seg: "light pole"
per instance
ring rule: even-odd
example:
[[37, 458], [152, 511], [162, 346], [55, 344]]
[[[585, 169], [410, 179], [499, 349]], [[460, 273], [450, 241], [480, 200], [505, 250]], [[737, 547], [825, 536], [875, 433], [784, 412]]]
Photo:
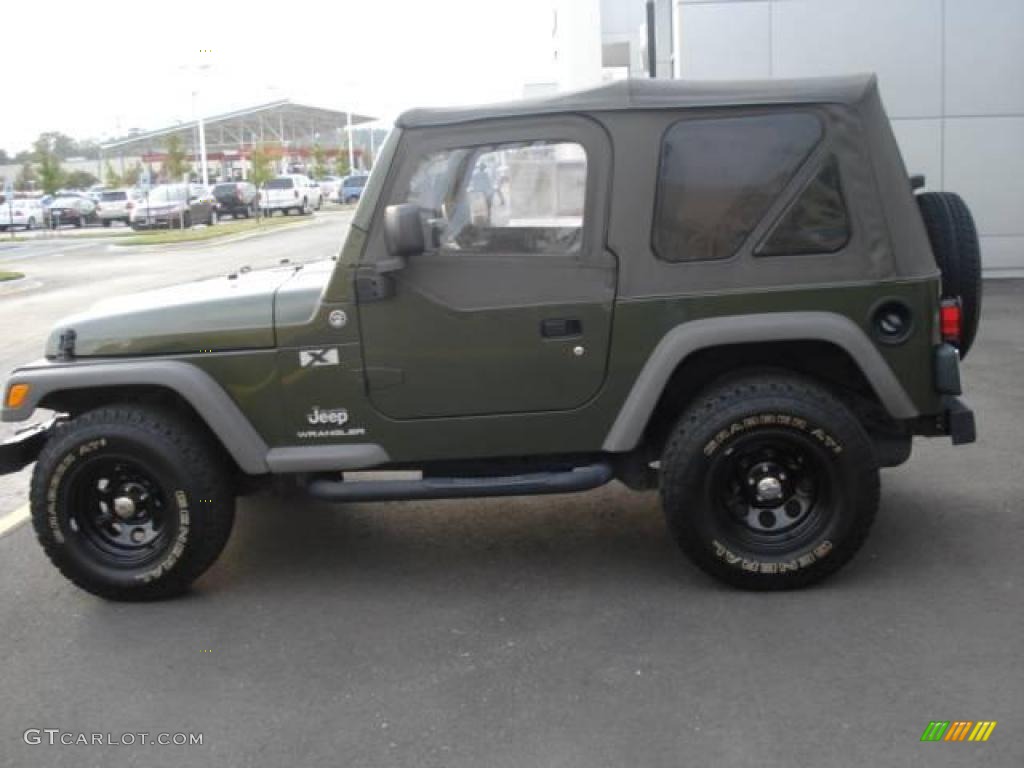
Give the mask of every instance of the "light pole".
[[346, 113], [346, 129], [348, 136], [348, 165], [350, 174], [354, 173], [354, 155], [352, 129], [351, 110], [347, 108]]
[[199, 140], [200, 148], [201, 174], [202, 183], [204, 187], [209, 185], [205, 131], [205, 127], [201, 111], [198, 117]]
[[[206, 146], [205, 125], [201, 109], [198, 103], [200, 90], [198, 81], [193, 87], [192, 94], [193, 115], [197, 122], [199, 145], [201, 180], [204, 187], [209, 184]], [[196, 79], [202, 78], [203, 73], [210, 71], [210, 63], [202, 63], [194, 67]], [[184, 66], [181, 69], [192, 69], [192, 67]]]

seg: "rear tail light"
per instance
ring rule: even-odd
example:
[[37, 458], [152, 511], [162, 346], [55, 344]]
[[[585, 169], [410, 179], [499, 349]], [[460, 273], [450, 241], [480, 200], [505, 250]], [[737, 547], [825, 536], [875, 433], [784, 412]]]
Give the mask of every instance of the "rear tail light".
[[101, 206], [102, 205], [98, 204], [94, 207], [97, 212], [101, 210]]
[[959, 299], [943, 299], [940, 305], [940, 332], [943, 340], [957, 345], [961, 342], [962, 334], [962, 307]]
[[126, 209], [130, 211], [134, 208], [134, 203], [130, 201], [126, 203]]

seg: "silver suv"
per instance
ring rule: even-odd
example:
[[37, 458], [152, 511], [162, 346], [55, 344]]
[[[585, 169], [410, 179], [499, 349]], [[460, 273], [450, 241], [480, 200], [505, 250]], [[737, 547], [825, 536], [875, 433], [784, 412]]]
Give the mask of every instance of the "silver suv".
[[138, 189], [132, 188], [128, 189], [105, 190], [99, 193], [96, 208], [97, 215], [104, 227], [109, 227], [113, 221], [121, 221], [127, 226], [130, 222], [130, 214], [141, 194]]

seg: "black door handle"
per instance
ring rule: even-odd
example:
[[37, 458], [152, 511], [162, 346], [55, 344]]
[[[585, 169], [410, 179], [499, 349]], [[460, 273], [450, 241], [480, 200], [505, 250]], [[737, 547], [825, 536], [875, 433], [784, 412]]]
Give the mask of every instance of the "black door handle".
[[542, 320], [540, 331], [542, 336], [546, 338], [551, 338], [572, 337], [582, 335], [582, 322], [577, 318], [553, 318]]

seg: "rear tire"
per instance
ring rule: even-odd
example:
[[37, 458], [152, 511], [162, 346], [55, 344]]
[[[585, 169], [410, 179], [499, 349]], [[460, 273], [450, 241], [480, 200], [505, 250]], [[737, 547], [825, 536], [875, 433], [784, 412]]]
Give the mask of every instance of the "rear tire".
[[215, 561], [228, 540], [233, 523], [235, 500], [221, 453], [206, 436], [170, 411], [126, 405], [96, 409], [60, 426], [39, 457], [32, 477], [31, 508], [35, 532], [47, 555], [64, 576], [86, 591], [113, 600], [152, 600], [180, 594]]
[[963, 321], [960, 357], [965, 358], [973, 343], [979, 326], [983, 289], [982, 285], [980, 248], [975, 224], [969, 209], [960, 196], [950, 192], [927, 192], [916, 196], [934, 256], [942, 274], [942, 292], [944, 297], [959, 298], [962, 304]]
[[879, 501], [879, 470], [871, 441], [856, 417], [838, 400], [814, 382], [784, 373], [737, 378], [713, 388], [697, 399], [680, 417], [663, 453], [661, 465], [661, 495], [668, 526], [678, 545], [698, 567], [721, 581], [742, 589], [777, 590], [803, 587], [822, 580], [845, 564], [860, 548], [875, 517]]

